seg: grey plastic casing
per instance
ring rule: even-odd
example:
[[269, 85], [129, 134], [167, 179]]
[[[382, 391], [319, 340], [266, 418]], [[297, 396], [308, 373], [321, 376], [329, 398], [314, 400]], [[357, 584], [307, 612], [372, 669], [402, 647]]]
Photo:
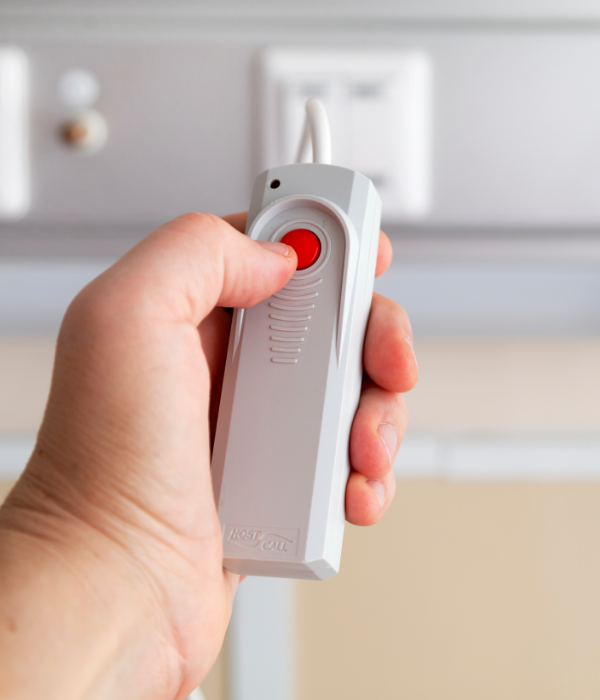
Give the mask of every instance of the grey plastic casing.
[[239, 574], [323, 580], [339, 572], [345, 517], [345, 491], [349, 470], [349, 434], [360, 396], [363, 342], [371, 304], [382, 204], [371, 180], [349, 169], [323, 164], [296, 164], [271, 169], [256, 177], [245, 234], [256, 240], [280, 240], [287, 232], [300, 228], [312, 230], [321, 241], [319, 259], [308, 269], [297, 271], [285, 288], [252, 308], [234, 311], [212, 461], [213, 485], [223, 536], [224, 567]]

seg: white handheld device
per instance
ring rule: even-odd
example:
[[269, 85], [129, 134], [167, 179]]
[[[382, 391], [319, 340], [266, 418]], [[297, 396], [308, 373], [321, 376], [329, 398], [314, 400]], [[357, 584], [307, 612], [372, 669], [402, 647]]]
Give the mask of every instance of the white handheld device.
[[300, 163], [271, 169], [256, 177], [245, 234], [256, 240], [285, 241], [298, 252], [298, 269], [284, 289], [254, 307], [234, 311], [212, 462], [214, 491], [223, 533], [224, 567], [241, 574], [323, 580], [338, 573], [345, 520], [345, 490], [349, 471], [348, 436], [360, 397], [363, 342], [371, 304], [382, 205], [372, 182], [360, 173], [327, 164], [331, 150], [325, 110], [318, 100], [309, 100], [307, 124], [300, 159], [312, 137], [313, 163]]

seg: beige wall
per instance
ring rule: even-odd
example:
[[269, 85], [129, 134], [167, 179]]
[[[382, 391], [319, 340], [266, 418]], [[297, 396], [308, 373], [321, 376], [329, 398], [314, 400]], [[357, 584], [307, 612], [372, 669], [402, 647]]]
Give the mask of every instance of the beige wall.
[[[417, 388], [408, 395], [412, 430], [525, 431], [595, 431], [600, 430], [600, 339], [541, 339], [535, 340], [495, 339], [429, 340], [416, 342], [421, 374]], [[0, 338], [0, 432], [34, 432], [40, 422], [49, 386], [54, 348], [54, 338]]]
[[[480, 484], [400, 481], [396, 502], [380, 526], [366, 530], [348, 526], [340, 576], [324, 583], [298, 583], [299, 700], [384, 698], [482, 700], [544, 700], [600, 698], [600, 485]], [[418, 388], [408, 397], [412, 432], [515, 433], [598, 433], [600, 422], [600, 339], [498, 340], [429, 340], [416, 344], [421, 373]], [[53, 339], [0, 339], [0, 433], [34, 433], [39, 423], [48, 388], [53, 349]], [[223, 700], [226, 696], [226, 668], [223, 655], [204, 685], [207, 700]]]
[[[400, 481], [395, 503], [383, 522], [373, 529], [347, 528], [340, 576], [324, 583], [298, 582], [299, 678], [300, 700], [395, 698], [427, 700], [549, 700], [600, 698], [600, 485], [482, 484]], [[417, 346], [421, 375], [418, 387], [408, 398], [412, 431], [500, 434], [505, 432], [584, 433], [600, 431], [600, 341], [585, 339], [563, 340], [462, 340], [421, 341]]]
[[13, 433], [35, 433], [41, 420], [49, 388], [54, 354], [55, 339], [51, 337], [28, 337], [22, 338], [0, 337], [0, 434]]
[[348, 527], [340, 575], [324, 583], [299, 582], [300, 700], [399, 698], [426, 700], [533, 700], [598, 699], [600, 688], [600, 485], [476, 485], [427, 482], [400, 482], [396, 502], [382, 523], [371, 530]]
[[12, 487], [12, 482], [0, 481], [0, 504], [2, 503], [10, 491]]
[[417, 341], [416, 350], [420, 371], [418, 386], [407, 397], [411, 417], [409, 430], [483, 432], [487, 434], [499, 432], [583, 432], [600, 431], [600, 339], [474, 339]]

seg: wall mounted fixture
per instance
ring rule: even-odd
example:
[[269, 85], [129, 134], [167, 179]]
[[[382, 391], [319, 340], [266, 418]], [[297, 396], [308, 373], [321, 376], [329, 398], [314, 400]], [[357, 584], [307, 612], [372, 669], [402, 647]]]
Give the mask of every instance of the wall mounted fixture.
[[5, 47], [0, 49], [0, 221], [21, 219], [28, 211], [30, 204], [29, 148], [28, 99], [29, 95], [28, 62], [26, 55], [18, 48]]

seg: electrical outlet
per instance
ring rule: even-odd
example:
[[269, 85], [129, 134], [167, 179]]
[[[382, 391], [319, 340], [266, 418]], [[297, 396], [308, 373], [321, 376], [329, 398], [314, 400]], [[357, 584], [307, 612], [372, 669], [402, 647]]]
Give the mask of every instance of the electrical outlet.
[[263, 126], [262, 141], [262, 168], [295, 162], [305, 117], [304, 105], [309, 97], [318, 97], [325, 104], [331, 127], [333, 164], [359, 171], [373, 181], [383, 201], [384, 218], [389, 222], [424, 218], [431, 208], [431, 132], [432, 70], [430, 58], [426, 53], [416, 50], [390, 51], [290, 49], [270, 48], [262, 54], [261, 122]]

